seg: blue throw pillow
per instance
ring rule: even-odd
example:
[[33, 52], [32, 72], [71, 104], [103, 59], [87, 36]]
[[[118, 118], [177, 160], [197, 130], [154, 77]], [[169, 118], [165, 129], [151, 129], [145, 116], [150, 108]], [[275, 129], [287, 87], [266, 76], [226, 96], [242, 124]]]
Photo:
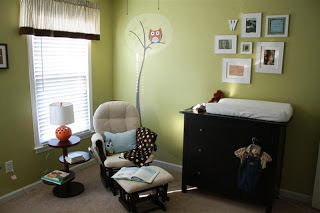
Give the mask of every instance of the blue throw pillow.
[[113, 144], [113, 149], [115, 153], [119, 153], [128, 151], [136, 148], [136, 129], [128, 131], [122, 133], [118, 133], [104, 132], [105, 137], [106, 141], [106, 145], [111, 139], [112, 146]]

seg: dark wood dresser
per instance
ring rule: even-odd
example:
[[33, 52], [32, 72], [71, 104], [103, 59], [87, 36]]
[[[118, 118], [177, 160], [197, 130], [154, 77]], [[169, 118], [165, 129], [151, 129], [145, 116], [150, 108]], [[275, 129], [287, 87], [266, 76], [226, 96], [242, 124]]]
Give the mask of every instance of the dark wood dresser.
[[[206, 113], [199, 113], [190, 109], [179, 112], [184, 114], [184, 130], [183, 163], [182, 191], [186, 193], [187, 185], [194, 186], [230, 197], [230, 198], [265, 206], [267, 212], [272, 212], [272, 203], [278, 194], [280, 185], [283, 155], [287, 123], [272, 122], [252, 119], [219, 115]], [[261, 171], [261, 175], [255, 192], [243, 192], [238, 189], [238, 170], [240, 163], [240, 159], [234, 155], [234, 151], [242, 147], [246, 147], [251, 144], [253, 136], [258, 139], [257, 145], [261, 147], [263, 151], [269, 154], [272, 158], [272, 162], [267, 163], [267, 167]]]

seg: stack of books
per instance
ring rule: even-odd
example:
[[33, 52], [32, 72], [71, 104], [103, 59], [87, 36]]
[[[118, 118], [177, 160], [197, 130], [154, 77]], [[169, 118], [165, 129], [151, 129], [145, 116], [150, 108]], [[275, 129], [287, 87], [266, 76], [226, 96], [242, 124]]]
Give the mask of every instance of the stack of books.
[[66, 182], [72, 178], [73, 178], [72, 174], [70, 173], [65, 172], [58, 170], [54, 170], [48, 174], [44, 175], [41, 179], [48, 182], [54, 183], [60, 185]]
[[69, 153], [68, 156], [65, 157], [65, 159], [69, 164], [76, 163], [81, 161], [85, 161], [85, 159], [83, 155], [75, 152], [76, 153]]

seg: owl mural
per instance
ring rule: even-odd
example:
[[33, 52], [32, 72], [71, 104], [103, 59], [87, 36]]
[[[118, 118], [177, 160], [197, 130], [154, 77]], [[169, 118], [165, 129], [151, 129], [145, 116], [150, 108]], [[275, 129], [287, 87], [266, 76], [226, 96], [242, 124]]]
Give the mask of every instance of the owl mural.
[[160, 27], [159, 30], [154, 31], [150, 29], [149, 34], [149, 40], [153, 43], [157, 43], [161, 41], [162, 37], [162, 31]]

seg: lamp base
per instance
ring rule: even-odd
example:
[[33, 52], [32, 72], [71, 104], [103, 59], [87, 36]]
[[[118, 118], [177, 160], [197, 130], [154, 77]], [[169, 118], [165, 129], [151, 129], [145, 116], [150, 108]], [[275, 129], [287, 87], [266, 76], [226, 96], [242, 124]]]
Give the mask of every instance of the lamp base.
[[71, 128], [68, 127], [64, 125], [62, 125], [56, 129], [55, 134], [56, 132], [56, 137], [61, 141], [66, 141], [71, 137], [72, 133]]

